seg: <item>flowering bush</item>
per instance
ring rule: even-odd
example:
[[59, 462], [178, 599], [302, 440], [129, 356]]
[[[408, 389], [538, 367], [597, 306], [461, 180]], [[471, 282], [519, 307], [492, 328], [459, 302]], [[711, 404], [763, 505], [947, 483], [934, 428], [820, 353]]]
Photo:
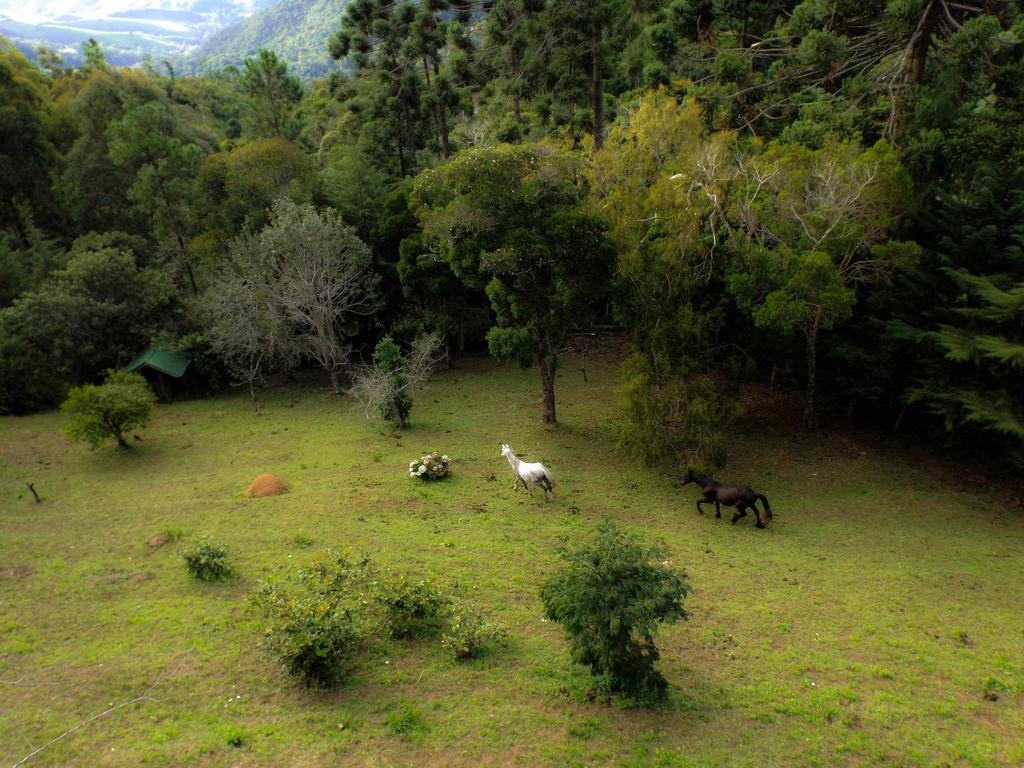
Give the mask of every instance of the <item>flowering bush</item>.
[[449, 473], [449, 457], [436, 452], [432, 452], [410, 462], [409, 467], [409, 476], [426, 480], [433, 480], [445, 478]]

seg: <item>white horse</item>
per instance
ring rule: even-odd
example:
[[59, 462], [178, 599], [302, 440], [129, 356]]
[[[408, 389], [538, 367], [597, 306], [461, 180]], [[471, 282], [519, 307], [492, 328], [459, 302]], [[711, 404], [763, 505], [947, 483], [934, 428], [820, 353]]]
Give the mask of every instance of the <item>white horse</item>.
[[514, 490], [518, 490], [518, 485], [521, 480], [524, 486], [532, 498], [532, 489], [529, 484], [534, 484], [544, 488], [546, 498], [552, 498], [553, 482], [550, 471], [540, 463], [530, 463], [521, 461], [512, 451], [508, 444], [501, 444], [501, 453], [509, 461], [515, 476]]

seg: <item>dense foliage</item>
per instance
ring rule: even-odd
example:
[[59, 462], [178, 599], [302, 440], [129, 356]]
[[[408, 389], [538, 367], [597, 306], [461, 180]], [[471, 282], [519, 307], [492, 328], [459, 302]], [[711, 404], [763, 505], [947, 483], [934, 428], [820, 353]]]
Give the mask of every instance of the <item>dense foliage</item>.
[[351, 671], [354, 658], [367, 642], [367, 619], [362, 598], [369, 578], [365, 559], [352, 559], [332, 550], [312, 562], [299, 568], [292, 579], [267, 580], [261, 583], [252, 598], [253, 605], [264, 616], [265, 645], [269, 653], [284, 665], [287, 670], [311, 687], [322, 687], [340, 683]]
[[229, 552], [227, 547], [214, 541], [210, 536], [205, 536], [192, 545], [182, 550], [181, 555], [188, 573], [200, 581], [214, 582], [224, 580], [233, 575], [233, 569], [229, 562], [228, 557]]
[[639, 538], [620, 529], [612, 521], [599, 524], [592, 541], [562, 554], [567, 563], [543, 585], [540, 592], [547, 617], [562, 624], [569, 641], [572, 660], [589, 667], [594, 675], [604, 678], [610, 689], [640, 700], [657, 700], [664, 695], [668, 684], [654, 666], [660, 656], [653, 638], [659, 626], [687, 618], [682, 601], [689, 591], [684, 574], [665, 562], [666, 553], [660, 548], [643, 544]]
[[60, 410], [69, 419], [64, 431], [71, 440], [86, 442], [94, 449], [113, 439], [120, 448], [128, 448], [127, 432], [146, 425], [157, 399], [141, 374], [111, 370], [102, 385], [85, 385], [72, 390]]
[[[1021, 214], [1024, 210], [1024, 17], [1010, 1], [840, 4], [787, 0], [742, 4], [685, 0], [496, 0], [492, 2], [359, 0], [339, 9], [319, 1], [294, 5], [316, 15], [316, 35], [276, 23], [284, 38], [331, 39], [319, 54], [287, 44], [201, 76], [181, 76], [169, 68], [117, 69], [91, 41], [74, 69], [42, 53], [36, 65], [7, 43], [0, 43], [0, 411], [27, 411], [58, 403], [70, 387], [96, 381], [155, 341], [203, 356], [195, 371], [227, 371], [253, 387], [269, 372], [319, 364], [340, 392], [349, 350], [368, 367], [377, 340], [389, 334], [400, 358], [410, 359], [414, 337], [435, 333], [449, 363], [470, 346], [541, 370], [544, 420], [554, 421], [557, 364], [573, 333], [594, 323], [621, 327], [631, 340], [618, 385], [620, 446], [646, 461], [721, 465], [738, 410], [738, 384], [754, 379], [804, 391], [804, 427], [841, 412], [940, 435], [1021, 460], [1024, 430], [1020, 391]], [[313, 262], [360, 278], [366, 302], [352, 312], [314, 292], [285, 301], [279, 289]], [[335, 57], [340, 68], [321, 80], [299, 81], [319, 55]], [[337, 253], [305, 248], [326, 238], [343, 244]]]

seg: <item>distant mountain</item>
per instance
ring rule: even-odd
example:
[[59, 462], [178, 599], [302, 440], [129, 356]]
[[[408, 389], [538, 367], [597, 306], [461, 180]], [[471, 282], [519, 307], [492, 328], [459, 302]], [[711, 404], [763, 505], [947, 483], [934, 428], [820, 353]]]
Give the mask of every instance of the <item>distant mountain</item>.
[[258, 12], [241, 22], [213, 34], [183, 59], [183, 71], [211, 71], [230, 65], [240, 65], [243, 59], [257, 53], [260, 48], [271, 49], [287, 62], [291, 72], [307, 78], [324, 76], [332, 71], [340, 71], [344, 66], [332, 60], [328, 52], [327, 42], [340, 25], [342, 12], [349, 0], [281, 0], [274, 5]]
[[99, 41], [107, 54], [108, 61], [116, 65], [128, 66], [138, 63], [147, 54], [159, 60], [181, 55], [194, 48], [211, 33], [240, 21], [271, 4], [274, 0], [65, 0], [61, 3], [50, 0], [0, 0], [0, 35], [5, 36], [30, 57], [39, 46], [50, 47], [62, 54], [67, 65], [74, 66], [81, 62], [80, 44], [91, 37]]

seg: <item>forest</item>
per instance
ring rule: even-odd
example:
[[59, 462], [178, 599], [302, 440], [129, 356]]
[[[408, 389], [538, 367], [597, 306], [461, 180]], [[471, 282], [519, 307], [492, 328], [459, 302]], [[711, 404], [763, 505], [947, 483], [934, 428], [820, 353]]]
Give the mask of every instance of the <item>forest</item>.
[[82, 66], [66, 67], [54, 51], [39, 51], [37, 64], [0, 39], [0, 413], [19, 414], [56, 407], [74, 386], [97, 382], [152, 345], [190, 357], [194, 392], [247, 383], [255, 401], [265, 377], [309, 367], [340, 393], [382, 339], [412, 359], [430, 337], [449, 360], [480, 350], [538, 372], [539, 417], [556, 422], [559, 357], [609, 329], [629, 339], [615, 382], [618, 447], [646, 462], [723, 467], [728, 435], [739, 416], [737, 387], [750, 380], [801, 392], [804, 429], [848, 419], [1021, 466], [1024, 456], [1024, 18], [1017, 3], [1001, 0], [964, 4], [943, 0], [497, 0], [493, 2], [352, 0], [338, 19], [329, 49], [348, 74], [302, 82], [272, 50], [205, 75], [179, 76], [169, 62], [114, 68], [96, 42], [84, 45]]

